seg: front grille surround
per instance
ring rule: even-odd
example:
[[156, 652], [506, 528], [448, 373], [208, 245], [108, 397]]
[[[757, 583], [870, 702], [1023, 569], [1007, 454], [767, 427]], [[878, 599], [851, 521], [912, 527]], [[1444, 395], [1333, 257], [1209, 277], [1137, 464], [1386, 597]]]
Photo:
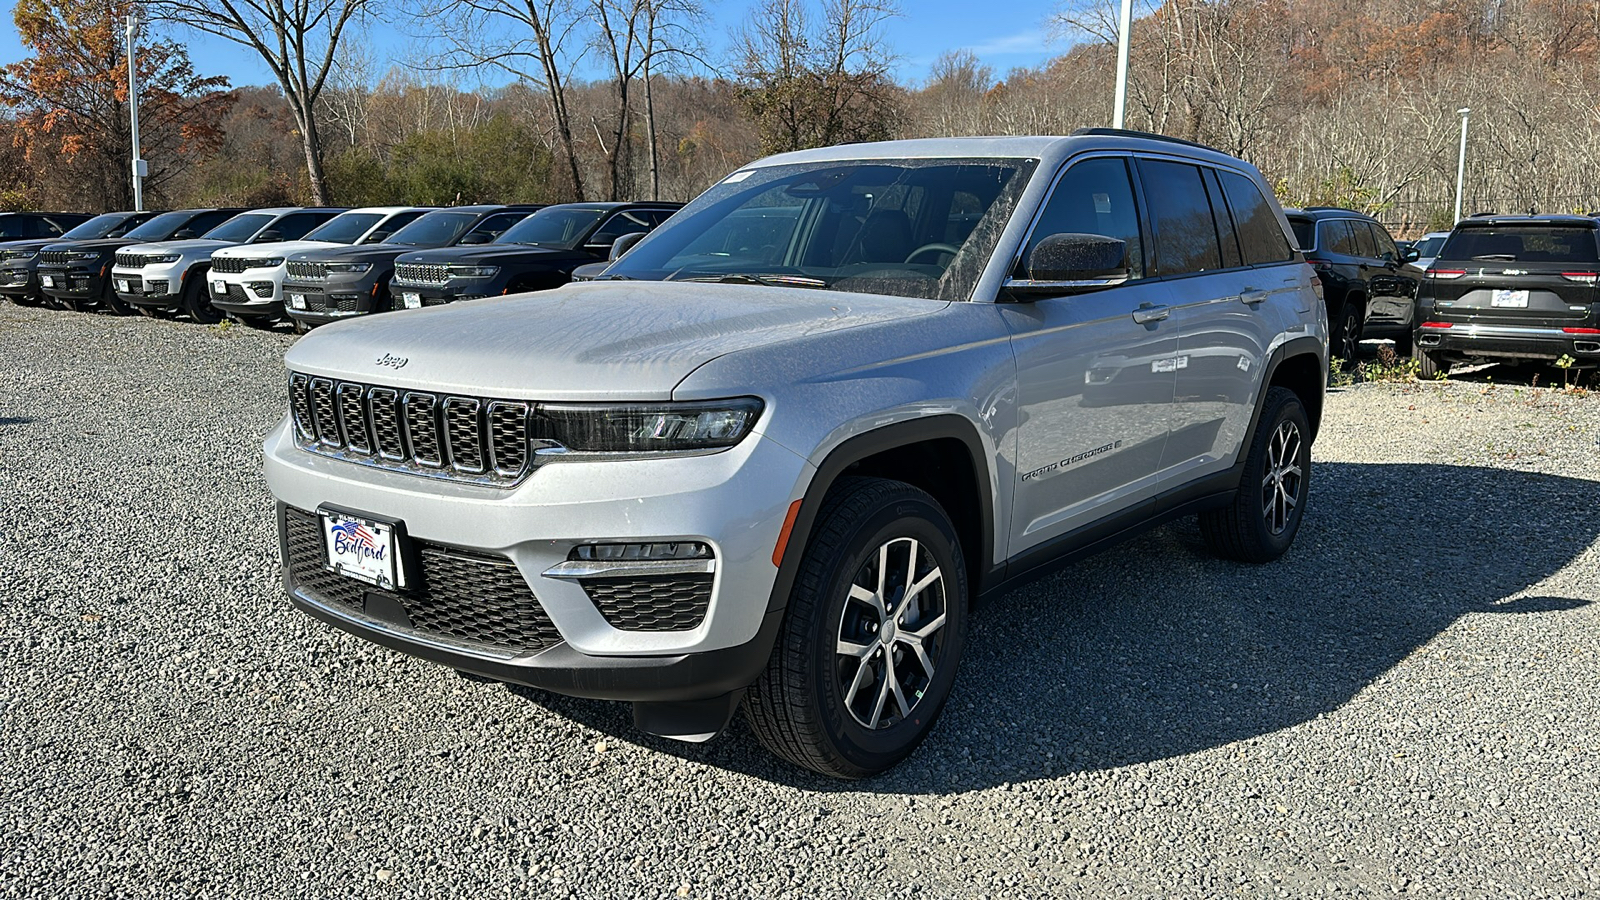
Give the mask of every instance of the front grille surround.
[[503, 487], [515, 486], [533, 469], [534, 460], [530, 445], [532, 404], [520, 401], [413, 391], [292, 372], [289, 378], [290, 409], [296, 444], [307, 451], [381, 469]]
[[41, 251], [38, 255], [39, 264], [45, 265], [63, 267], [70, 265], [74, 261], [71, 251], [59, 250], [55, 251]]
[[236, 256], [225, 257], [221, 256], [213, 256], [211, 266], [211, 271], [224, 274], [240, 274], [250, 269], [260, 267], [262, 263], [262, 259]]
[[395, 267], [394, 281], [405, 283], [433, 285], [442, 285], [449, 281], [450, 275], [448, 267], [442, 264], [408, 263], [397, 263]]
[[328, 276], [327, 263], [292, 260], [286, 263], [286, 275], [291, 278], [315, 280], [326, 280]]
[[367, 596], [374, 593], [404, 607], [411, 622], [411, 630], [422, 637], [504, 657], [539, 652], [562, 643], [561, 634], [514, 563], [506, 557], [466, 551], [426, 541], [414, 540], [416, 570], [407, 572], [411, 587], [403, 593], [390, 592], [326, 569], [326, 541], [317, 514], [290, 507], [284, 507], [285, 565], [293, 591], [309, 600], [349, 612], [364, 613]]
[[118, 251], [115, 255], [115, 266], [121, 268], [139, 269], [143, 268], [148, 264], [148, 260], [146, 256], [141, 254], [122, 251]]

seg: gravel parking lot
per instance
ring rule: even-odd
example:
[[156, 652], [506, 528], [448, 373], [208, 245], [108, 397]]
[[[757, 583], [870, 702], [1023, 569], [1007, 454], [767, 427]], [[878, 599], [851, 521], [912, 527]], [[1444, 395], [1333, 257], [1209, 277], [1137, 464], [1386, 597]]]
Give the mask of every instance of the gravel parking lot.
[[976, 615], [958, 691], [934, 737], [902, 767], [871, 783], [835, 784], [770, 759], [740, 724], [711, 746], [687, 747], [633, 733], [627, 708], [472, 681], [342, 635], [291, 609], [282, 597], [259, 441], [283, 410], [282, 334], [0, 306], [0, 896], [770, 897], [1372, 895], [1575, 898], [1600, 885], [1600, 514], [1600, 397], [1576, 398], [1481, 373], [1443, 384], [1362, 386], [1330, 393], [1307, 517], [1296, 547], [1278, 564], [1255, 568], [1210, 560], [1190, 523], [1166, 527], [1017, 592]]

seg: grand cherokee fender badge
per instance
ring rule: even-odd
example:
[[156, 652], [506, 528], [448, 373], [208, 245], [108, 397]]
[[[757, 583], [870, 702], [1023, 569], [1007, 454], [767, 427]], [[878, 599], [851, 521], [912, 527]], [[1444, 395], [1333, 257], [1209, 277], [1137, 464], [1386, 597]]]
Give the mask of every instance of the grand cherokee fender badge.
[[1118, 449], [1122, 446], [1123, 440], [1117, 440], [1105, 445], [1073, 455], [1021, 475], [1020, 480], [1024, 482], [1034, 481], [1049, 475], [1055, 474], [1062, 470], [1087, 460]]
[[401, 357], [397, 357], [387, 353], [376, 360], [376, 365], [390, 367], [397, 370], [404, 367], [409, 361], [409, 358]]

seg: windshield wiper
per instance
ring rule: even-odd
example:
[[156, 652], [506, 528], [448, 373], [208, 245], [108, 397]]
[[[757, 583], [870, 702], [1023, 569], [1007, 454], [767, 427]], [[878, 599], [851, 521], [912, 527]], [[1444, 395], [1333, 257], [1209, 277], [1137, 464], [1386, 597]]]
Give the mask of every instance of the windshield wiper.
[[718, 275], [700, 276], [678, 279], [686, 282], [754, 284], [768, 286], [802, 287], [817, 288], [827, 287], [827, 282], [821, 279], [806, 276], [783, 274], [774, 274], [766, 275], [746, 273], [726, 273]]
[[1476, 260], [1516, 261], [1516, 254], [1498, 253], [1495, 254], [1484, 254], [1471, 257], [1471, 259]]

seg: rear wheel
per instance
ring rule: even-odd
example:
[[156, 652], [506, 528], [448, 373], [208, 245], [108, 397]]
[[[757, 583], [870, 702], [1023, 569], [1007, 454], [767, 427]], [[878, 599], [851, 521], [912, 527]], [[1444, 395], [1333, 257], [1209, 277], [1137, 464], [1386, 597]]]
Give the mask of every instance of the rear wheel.
[[929, 732], [952, 688], [965, 637], [968, 585], [961, 550], [948, 516], [930, 495], [905, 483], [875, 478], [842, 479], [824, 500], [789, 598], [783, 628], [766, 669], [746, 694], [745, 715], [760, 742], [773, 753], [797, 765], [838, 778], [858, 778], [882, 772], [908, 756]]
[[1418, 364], [1417, 375], [1418, 380], [1434, 380], [1447, 375], [1451, 364], [1442, 360], [1434, 354], [1419, 348], [1415, 354], [1415, 358]]
[[1240, 484], [1232, 501], [1225, 507], [1200, 513], [1199, 527], [1210, 550], [1220, 557], [1246, 562], [1263, 563], [1279, 558], [1291, 545], [1300, 525], [1308, 493], [1311, 470], [1309, 421], [1302, 403], [1295, 393], [1283, 387], [1271, 387], [1256, 431], [1253, 435]]

